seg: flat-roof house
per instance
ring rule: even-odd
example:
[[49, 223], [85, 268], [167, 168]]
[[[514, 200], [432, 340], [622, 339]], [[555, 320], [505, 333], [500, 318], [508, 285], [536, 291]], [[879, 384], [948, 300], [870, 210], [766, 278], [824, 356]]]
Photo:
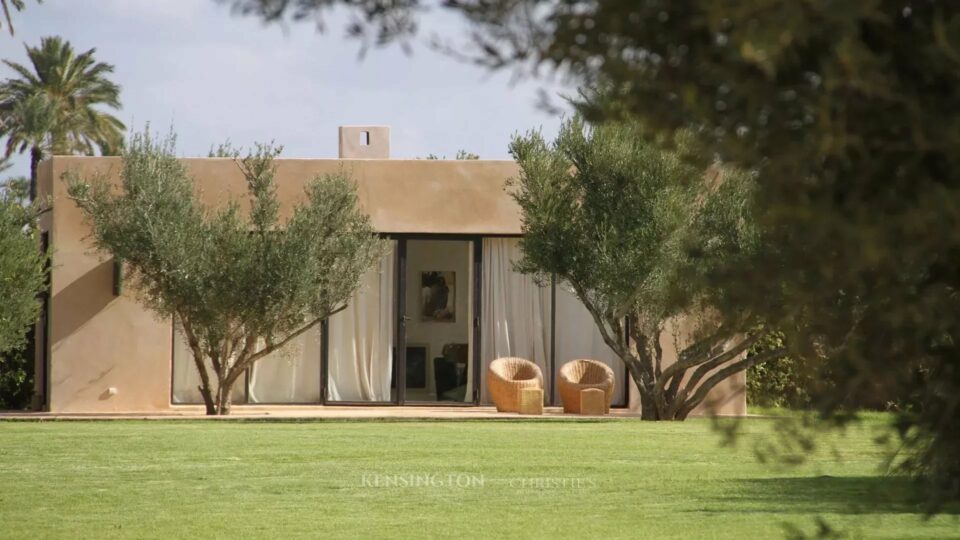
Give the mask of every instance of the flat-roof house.
[[[571, 359], [590, 358], [609, 364], [615, 371], [618, 390], [613, 406], [639, 408], [639, 398], [619, 359], [604, 344], [587, 311], [562, 283], [540, 288], [529, 277], [513, 272], [521, 228], [519, 209], [504, 188], [507, 181], [519, 171], [515, 162], [504, 160], [447, 160], [389, 159], [389, 128], [381, 126], [341, 126], [339, 159], [278, 159], [276, 179], [283, 212], [289, 212], [303, 195], [305, 183], [319, 174], [346, 168], [357, 184], [361, 206], [381, 233], [392, 241], [390, 253], [370, 272], [348, 308], [298, 338], [294, 344], [258, 362], [235, 389], [234, 404], [287, 405], [362, 404], [487, 404], [484, 370], [494, 358], [517, 355], [539, 364], [545, 376], [545, 400], [559, 403], [554, 381], [559, 367]], [[70, 169], [89, 176], [98, 171], [117, 179], [120, 158], [55, 156], [40, 165], [40, 194], [52, 197], [53, 209], [42, 218], [43, 241], [53, 248], [50, 289], [38, 333], [37, 385], [45, 410], [57, 413], [165, 412], [202, 404], [193, 360], [171, 320], [161, 320], [138, 303], [133, 291], [123, 287], [117, 264], [93, 250], [81, 212], [67, 196], [62, 174]], [[244, 179], [229, 159], [183, 158], [203, 200], [212, 206], [245, 193]], [[742, 373], [713, 390], [719, 414], [745, 414], [744, 377]], [[676, 358], [671, 338], [662, 337], [667, 363]]]

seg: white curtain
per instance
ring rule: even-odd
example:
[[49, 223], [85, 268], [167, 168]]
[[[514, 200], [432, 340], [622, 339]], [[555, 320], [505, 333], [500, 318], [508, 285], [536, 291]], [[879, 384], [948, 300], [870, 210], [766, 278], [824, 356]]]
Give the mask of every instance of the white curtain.
[[364, 276], [360, 290], [356, 293], [346, 309], [329, 319], [329, 399], [333, 401], [390, 401], [393, 357], [394, 320], [395, 242], [381, 262]]
[[549, 384], [550, 334], [550, 286], [539, 287], [530, 276], [514, 272], [512, 265], [521, 255], [518, 238], [484, 238], [483, 243], [483, 255], [481, 337], [481, 353], [482, 359], [481, 374], [482, 401], [486, 403], [489, 399], [486, 383], [486, 371], [491, 361], [497, 358], [510, 356], [524, 358], [538, 364], [543, 372], [545, 386]]
[[257, 361], [252, 368], [250, 378], [249, 403], [319, 403], [321, 399], [321, 338], [320, 325], [318, 324], [296, 338], [284, 347]]
[[[590, 359], [599, 361], [611, 367], [615, 374], [616, 388], [613, 400], [613, 405], [624, 405], [625, 366], [622, 361], [605, 343], [590, 313], [566, 284], [558, 283], [556, 289], [556, 347], [555, 364], [556, 376], [559, 377], [559, 369], [567, 362], [577, 359]], [[559, 395], [555, 392], [555, 399], [559, 401]]]
[[[172, 403], [177, 404], [203, 404], [203, 399], [199, 390], [200, 378], [193, 356], [186, 339], [179, 330], [174, 330], [173, 349], [173, 382]], [[245, 382], [242, 377], [234, 385], [232, 392], [232, 403], [243, 403], [245, 395]], [[218, 386], [215, 375], [208, 359], [206, 363], [211, 385], [211, 392], [215, 394]]]

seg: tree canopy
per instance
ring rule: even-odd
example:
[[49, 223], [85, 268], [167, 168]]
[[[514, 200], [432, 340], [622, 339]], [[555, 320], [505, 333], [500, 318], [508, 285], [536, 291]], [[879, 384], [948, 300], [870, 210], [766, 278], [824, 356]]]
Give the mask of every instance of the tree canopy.
[[[763, 239], [752, 220], [755, 184], [749, 174], [715, 163], [708, 172], [683, 158], [696, 147], [689, 138], [679, 141], [676, 151], [668, 151], [648, 141], [639, 123], [609, 123], [588, 127], [577, 118], [564, 122], [556, 140], [548, 144], [537, 131], [514, 139], [509, 149], [521, 168], [512, 191], [522, 211], [522, 258], [516, 265], [521, 272], [533, 274], [543, 281], [554, 275], [564, 286], [570, 286], [593, 317], [607, 345], [624, 361], [641, 395], [642, 417], [648, 420], [683, 419], [706, 399], [711, 388], [752, 365], [782, 358], [784, 348], [745, 358], [745, 351], [764, 333], [759, 330], [763, 319], [740, 305], [741, 300], [724, 288], [709, 286], [710, 280], [750, 261], [762, 247]], [[679, 356], [673, 364], [664, 356], [660, 337], [672, 334]]]
[[160, 316], [173, 318], [193, 353], [208, 414], [229, 414], [231, 387], [254, 363], [283, 346], [324, 319], [345, 308], [365, 272], [381, 257], [384, 247], [366, 216], [359, 211], [355, 186], [345, 172], [320, 176], [305, 184], [304, 202], [294, 208], [288, 220], [281, 220], [275, 184], [275, 161], [281, 150], [271, 145], [259, 145], [244, 157], [227, 147], [220, 147], [216, 156], [234, 160], [245, 177], [249, 202], [248, 213], [234, 200], [219, 208], [207, 208], [197, 200], [195, 181], [176, 157], [174, 136], [162, 140], [145, 133], [135, 135], [122, 155], [121, 181], [118, 192], [105, 177], [85, 178], [70, 175], [68, 193], [84, 213], [93, 230], [93, 242], [97, 249], [122, 261], [139, 300]]

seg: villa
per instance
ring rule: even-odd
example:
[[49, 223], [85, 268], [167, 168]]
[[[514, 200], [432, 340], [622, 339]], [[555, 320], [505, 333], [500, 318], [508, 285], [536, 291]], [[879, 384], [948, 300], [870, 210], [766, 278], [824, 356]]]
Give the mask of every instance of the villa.
[[[613, 406], [639, 409], [639, 397], [621, 362], [603, 342], [588, 312], [561, 282], [539, 287], [530, 277], [513, 272], [512, 261], [519, 257], [520, 211], [504, 187], [519, 170], [513, 161], [390, 159], [390, 128], [382, 126], [341, 126], [338, 159], [280, 159], [276, 162], [278, 194], [285, 213], [302, 197], [304, 184], [318, 175], [346, 169], [357, 183], [361, 206], [392, 246], [388, 255], [367, 274], [349, 307], [298, 338], [294, 344], [258, 362], [235, 389], [234, 404], [321, 406], [347, 404], [479, 406], [490, 403], [484, 373], [491, 360], [508, 355], [536, 362], [544, 374], [545, 402], [557, 403], [556, 374], [564, 362], [585, 357], [607, 363], [617, 375]], [[37, 390], [45, 410], [55, 413], [156, 413], [199, 409], [198, 375], [188, 348], [170, 320], [161, 320], [137, 303], [135, 292], [123, 284], [122, 267], [93, 250], [81, 212], [66, 196], [62, 173], [73, 169], [86, 176], [99, 172], [116, 179], [121, 159], [113, 157], [56, 157], [42, 163], [39, 172], [40, 194], [52, 197], [53, 209], [42, 218], [42, 242], [52, 248], [51, 285], [37, 333]], [[203, 200], [211, 206], [246, 193], [238, 167], [226, 158], [191, 158], [182, 160], [196, 181]], [[746, 413], [743, 372], [712, 390], [716, 413], [738, 415]], [[676, 359], [672, 337], [661, 338], [668, 364]]]

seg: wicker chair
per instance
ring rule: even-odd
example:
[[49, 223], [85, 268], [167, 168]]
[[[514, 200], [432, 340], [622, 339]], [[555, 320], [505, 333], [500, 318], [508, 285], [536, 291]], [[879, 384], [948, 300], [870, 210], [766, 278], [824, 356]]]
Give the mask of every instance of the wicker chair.
[[580, 391], [589, 388], [595, 388], [603, 390], [606, 396], [606, 412], [608, 412], [613, 398], [615, 387], [615, 378], [613, 370], [608, 366], [600, 362], [592, 360], [579, 359], [568, 362], [561, 367], [557, 381], [557, 385], [564, 411], [568, 413], [580, 413]]
[[535, 364], [527, 360], [520, 358], [507, 357], [494, 360], [489, 366], [487, 372], [487, 385], [491, 398], [499, 412], [518, 412], [520, 408], [521, 393], [524, 388], [543, 388], [543, 379], [541, 369]]

